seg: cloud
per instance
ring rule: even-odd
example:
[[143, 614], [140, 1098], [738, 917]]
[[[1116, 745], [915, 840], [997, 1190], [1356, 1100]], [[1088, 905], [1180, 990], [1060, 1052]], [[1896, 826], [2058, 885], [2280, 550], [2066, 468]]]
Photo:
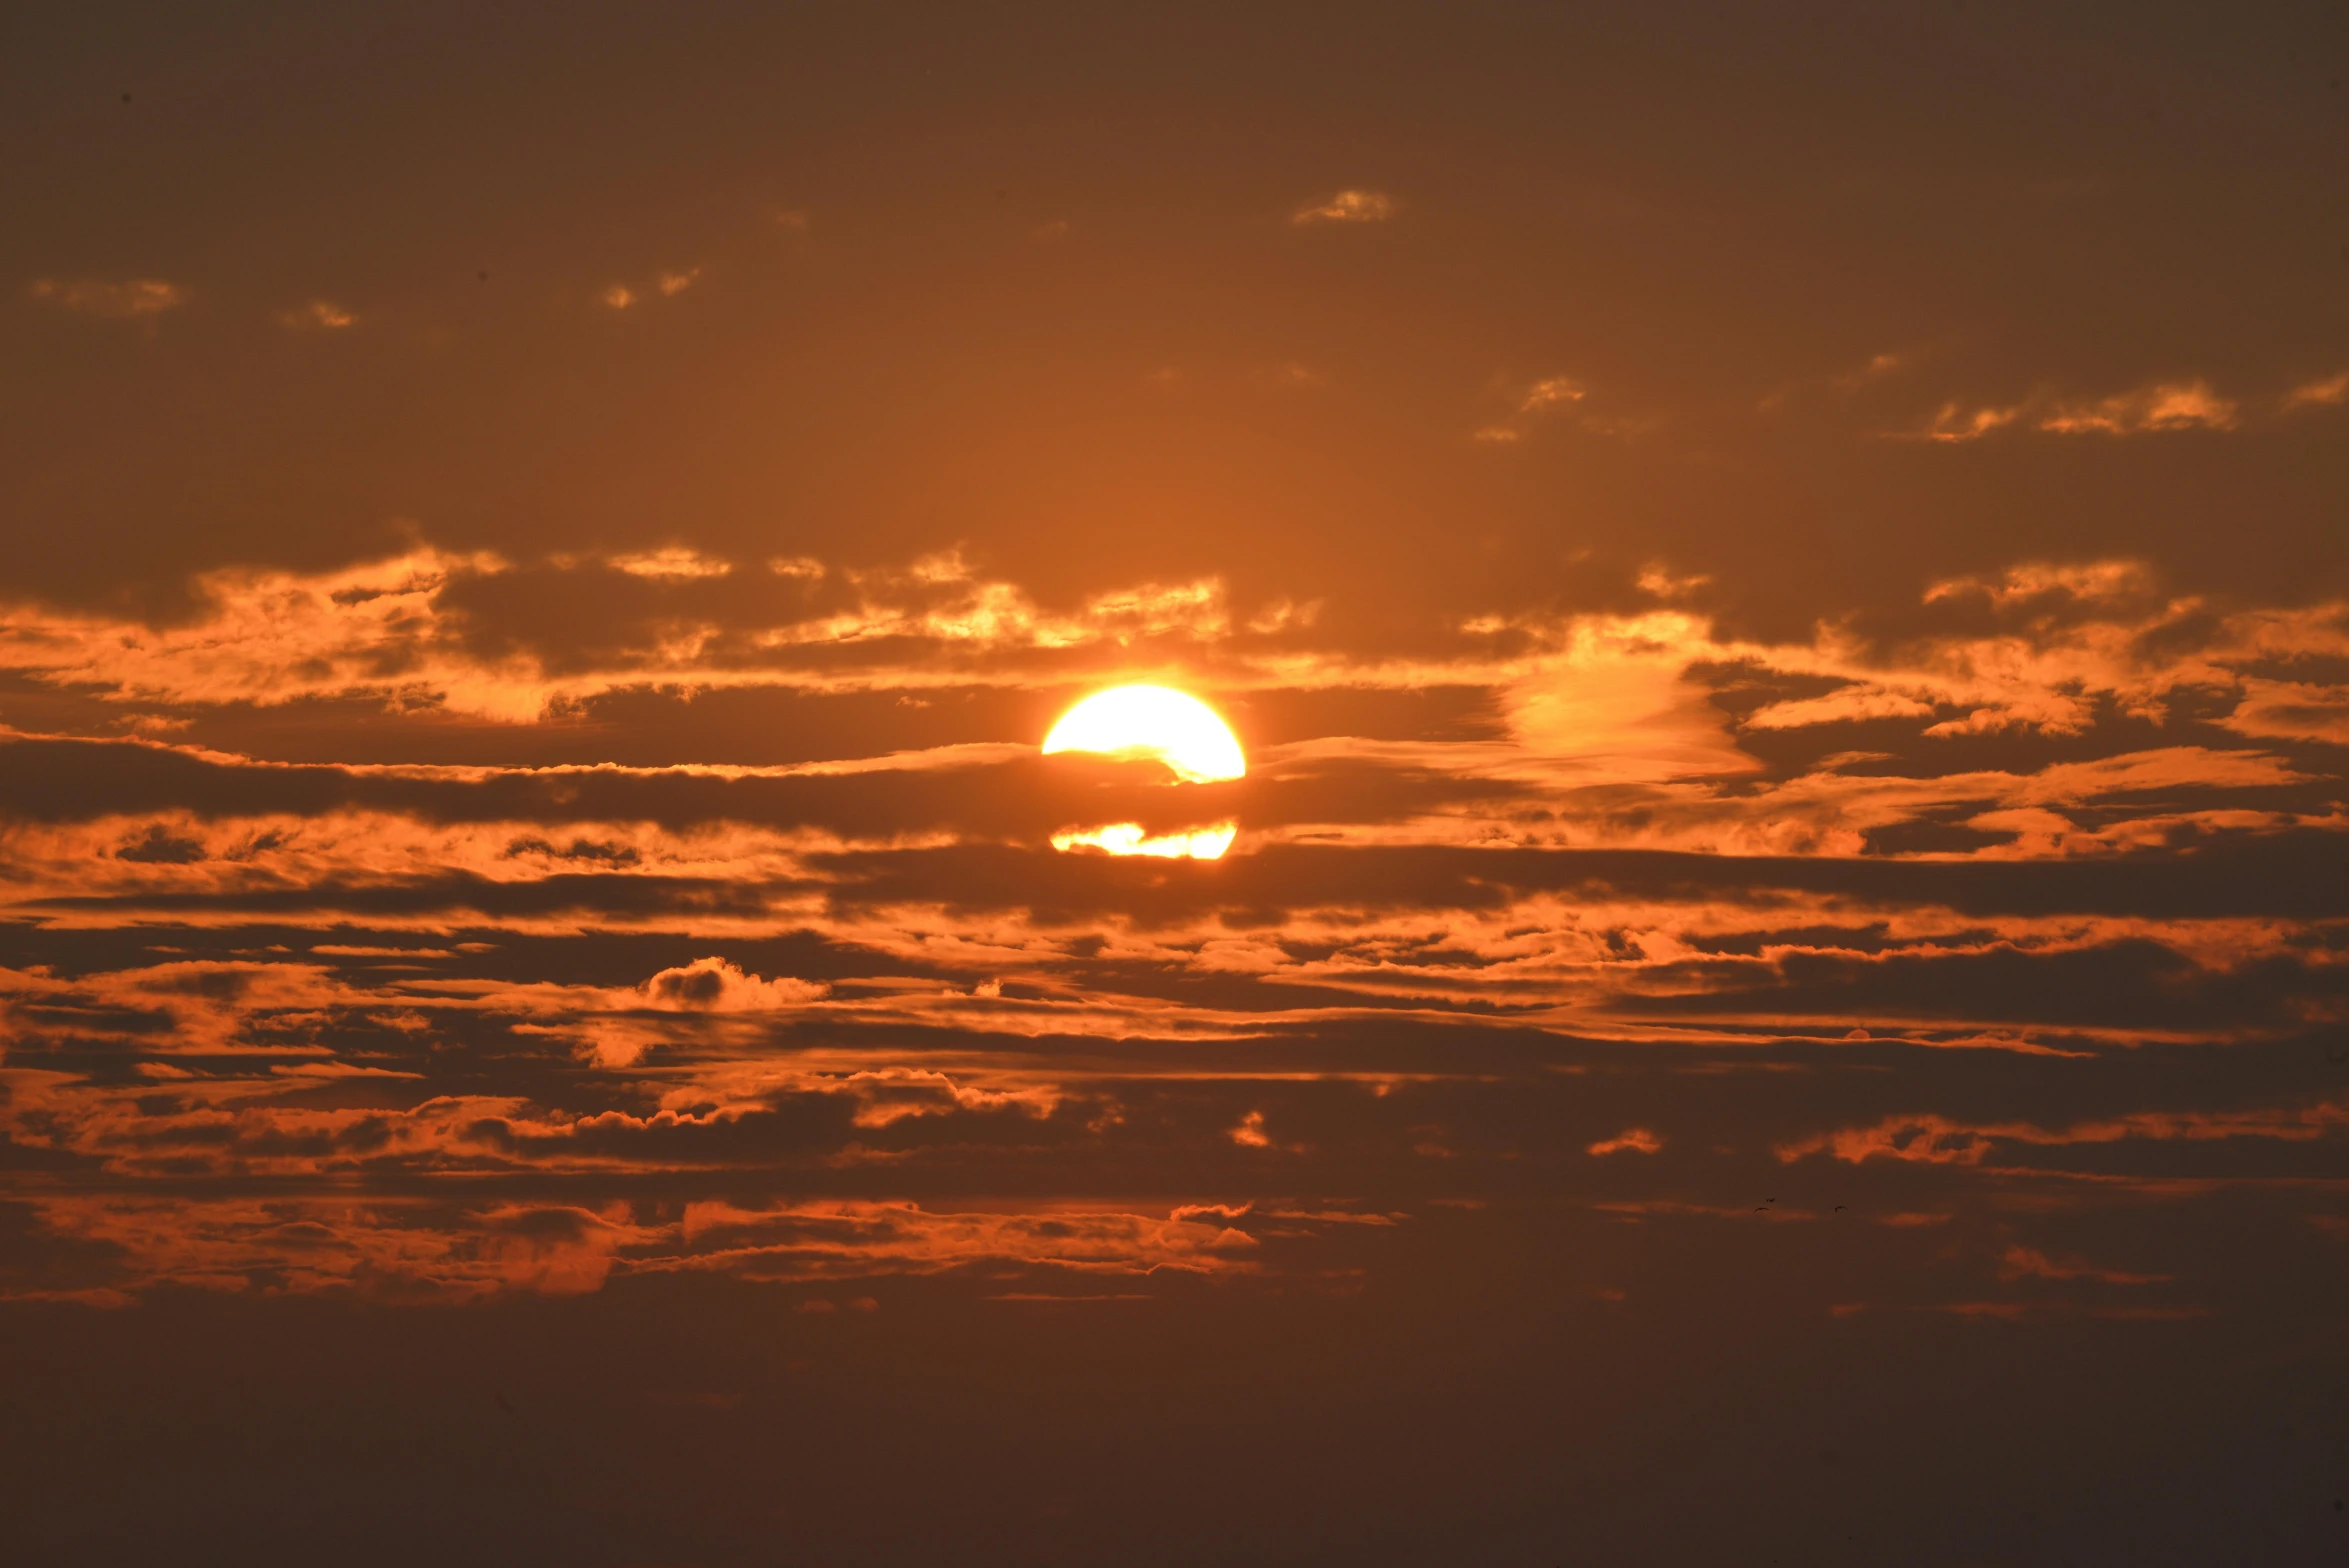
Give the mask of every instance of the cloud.
[[2246, 677], [2241, 682], [2243, 697], [2230, 714], [2217, 721], [2223, 728], [2248, 736], [2274, 739], [2315, 741], [2349, 747], [2349, 687]]
[[2282, 407], [2286, 412], [2303, 408], [2337, 406], [2349, 401], [2349, 370], [2329, 377], [2310, 381], [2293, 388], [2282, 400]]
[[1333, 223], [1342, 224], [1386, 222], [1396, 214], [1397, 204], [1389, 195], [1375, 190], [1349, 188], [1340, 190], [1330, 196], [1310, 201], [1292, 213], [1290, 221], [1299, 226]]
[[[765, 599], [751, 585], [700, 615], [681, 615], [678, 599], [615, 600], [610, 587], [632, 580], [669, 596], [728, 583], [732, 564], [684, 546], [598, 559], [557, 558], [527, 569], [486, 554], [459, 555], [423, 547], [400, 556], [319, 573], [223, 568], [197, 576], [198, 616], [169, 628], [22, 603], [0, 605], [0, 666], [47, 681], [109, 690], [122, 701], [279, 704], [320, 697], [372, 697], [393, 705], [525, 722], [608, 691], [652, 685], [823, 690], [917, 689], [939, 685], [1064, 683], [1070, 676], [1039, 665], [1030, 655], [1113, 646], [1136, 658], [1153, 641], [1195, 648], [1233, 635], [1222, 582], [1145, 583], [1092, 595], [1072, 611], [1048, 611], [1017, 585], [978, 577], [957, 555], [926, 557], [910, 566], [828, 575], [821, 563], [796, 559], [773, 571]], [[486, 624], [499, 607], [532, 608], [544, 593], [575, 604], [582, 590], [601, 596], [596, 616], [536, 617], [544, 632], [591, 642], [552, 647]]]
[[1532, 421], [1571, 415], [1571, 428], [1589, 434], [1621, 440], [1634, 439], [1653, 430], [1659, 422], [1655, 418], [1597, 414], [1585, 407], [1591, 395], [1587, 386], [1571, 377], [1556, 375], [1536, 380], [1516, 396], [1516, 408], [1508, 420], [1478, 429], [1472, 439], [1487, 445], [1513, 445], [1525, 439]]
[[2007, 429], [2028, 429], [2050, 434], [2128, 436], [2189, 430], [2232, 431], [2243, 423], [2240, 404], [2217, 393], [2206, 380], [2196, 379], [2155, 383], [2102, 398], [2064, 398], [2042, 393], [2014, 404], [1965, 407], [1955, 401], [1944, 403], [1918, 435], [1941, 443], [1964, 443]]
[[1659, 1152], [1664, 1146], [1663, 1139], [1647, 1129], [1634, 1126], [1613, 1137], [1590, 1144], [1585, 1152], [1597, 1158], [1623, 1152], [1650, 1154]]
[[2136, 1286], [2171, 1282], [2176, 1276], [2168, 1274], [2131, 1272], [2101, 1267], [2075, 1258], [2056, 1258], [2041, 1250], [2013, 1244], [2001, 1255], [2000, 1278], [2009, 1280], [2029, 1278], [2068, 1282], [2083, 1281], [2119, 1286]]
[[681, 1229], [682, 1247], [664, 1258], [645, 1258], [634, 1267], [655, 1270], [714, 1270], [752, 1279], [795, 1282], [982, 1268], [1041, 1269], [1071, 1275], [1138, 1276], [1164, 1269], [1207, 1276], [1252, 1272], [1257, 1239], [1233, 1224], [1202, 1222], [1214, 1209], [1191, 1205], [1163, 1218], [1099, 1209], [1045, 1208], [1037, 1212], [934, 1212], [915, 1204], [834, 1200], [746, 1208], [720, 1201], [688, 1205]]
[[1641, 591], [1659, 599], [1670, 601], [1686, 598], [1713, 581], [1711, 574], [1677, 575], [1661, 563], [1653, 563], [1642, 569], [1634, 581]]
[[1528, 389], [1520, 403], [1520, 412], [1536, 413], [1581, 402], [1587, 395], [1587, 390], [1579, 383], [1565, 376], [1554, 376], [1537, 381]]
[[639, 988], [651, 1005], [665, 1009], [716, 1012], [770, 1011], [799, 1006], [825, 997], [828, 986], [787, 977], [771, 981], [745, 972], [726, 959], [711, 957], [659, 972]]
[[599, 297], [603, 305], [616, 311], [626, 311], [653, 298], [672, 299], [693, 287], [700, 279], [702, 270], [698, 267], [658, 272], [647, 285], [633, 286], [624, 282], [614, 282], [604, 289]]
[[2015, 423], [2026, 412], [2022, 405], [1999, 407], [1980, 407], [1965, 411], [1957, 402], [1948, 402], [1939, 409], [1922, 433], [1931, 440], [1950, 443], [1974, 440]]
[[2239, 423], [2237, 404], [2216, 394], [2204, 380], [2160, 383], [2091, 402], [2065, 402], [2041, 416], [2037, 428], [2056, 434], [2096, 433], [2122, 435], [2189, 429], [2231, 430]]
[[613, 568], [633, 576], [655, 581], [723, 577], [732, 571], [732, 563], [685, 547], [671, 546], [652, 551], [611, 556], [607, 559]]
[[29, 289], [32, 298], [81, 314], [114, 319], [148, 319], [186, 304], [190, 292], [183, 286], [154, 278], [113, 281], [91, 279], [65, 280], [46, 278], [35, 281]]
[[2255, 1139], [2306, 1142], [2328, 1137], [2336, 1129], [2349, 1126], [2349, 1104], [2320, 1102], [2306, 1106], [2224, 1111], [2183, 1110], [2137, 1112], [2050, 1128], [2024, 1122], [1976, 1123], [1930, 1114], [1894, 1116], [1870, 1126], [1822, 1134], [1780, 1145], [1774, 1152], [1785, 1163], [1824, 1153], [1849, 1164], [1880, 1158], [1923, 1164], [1977, 1165], [1994, 1156], [2013, 1157], [2013, 1146], [2042, 1149], [2110, 1145], [2137, 1140], [2157, 1142]]
[[279, 313], [280, 324], [291, 330], [320, 330], [335, 331], [349, 328], [357, 321], [356, 315], [344, 307], [325, 300], [314, 300]]
[[1910, 362], [1906, 356], [1893, 352], [1883, 352], [1874, 355], [1862, 366], [1837, 378], [1835, 384], [1840, 390], [1850, 391], [1871, 382], [1886, 378], [1907, 367]]
[[622, 1250], [652, 1235], [630, 1222], [625, 1204], [597, 1210], [559, 1204], [492, 1204], [467, 1211], [411, 1201], [356, 1201], [315, 1198], [168, 1200], [140, 1197], [59, 1199], [39, 1205], [44, 1226], [51, 1234], [104, 1245], [115, 1255], [119, 1287], [136, 1292], [164, 1282], [218, 1291], [357, 1292], [397, 1301], [466, 1301], [510, 1293], [573, 1295], [600, 1289]]

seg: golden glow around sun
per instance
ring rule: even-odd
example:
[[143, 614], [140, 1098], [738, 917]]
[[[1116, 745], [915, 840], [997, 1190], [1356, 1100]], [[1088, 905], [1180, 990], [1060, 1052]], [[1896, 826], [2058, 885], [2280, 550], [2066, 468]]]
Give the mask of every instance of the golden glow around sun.
[[[1042, 744], [1045, 754], [1073, 751], [1159, 759], [1184, 783], [1203, 783], [1237, 779], [1245, 775], [1245, 760], [1235, 736], [1210, 707], [1187, 694], [1159, 686], [1131, 685], [1108, 689], [1083, 699], [1056, 723]], [[1219, 859], [1236, 839], [1236, 822], [1228, 822], [1151, 837], [1140, 824], [1129, 822], [1088, 829], [1068, 829], [1051, 836], [1057, 850], [1093, 850], [1114, 855], [1204, 859]]]
[[1073, 751], [1154, 757], [1163, 761], [1185, 782], [1208, 782], [1241, 778], [1246, 773], [1243, 753], [1233, 733], [1207, 705], [1183, 692], [1151, 685], [1129, 685], [1104, 690], [1082, 700], [1054, 725], [1041, 747], [1046, 754]]

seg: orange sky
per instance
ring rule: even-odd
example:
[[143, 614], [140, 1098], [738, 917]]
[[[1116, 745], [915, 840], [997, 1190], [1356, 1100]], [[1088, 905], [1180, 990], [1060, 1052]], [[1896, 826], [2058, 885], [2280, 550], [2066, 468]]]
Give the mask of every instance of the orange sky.
[[[0, 1506], [37, 1562], [144, 1561], [221, 1543], [268, 1563], [350, 1519], [387, 1563], [461, 1537], [520, 1562], [2335, 1561], [2349, 1464], [2339, 1333], [2349, 1300], [2349, 27], [2332, 7], [2020, 6], [567, 8], [70, 7], [0, 32], [0, 529], [0, 1385]], [[1178, 784], [1158, 762], [1039, 751], [1074, 700], [1131, 681], [1204, 698], [1246, 749], [1246, 777]], [[1212, 862], [1091, 851], [1114, 823], [1148, 837], [1237, 828]]]

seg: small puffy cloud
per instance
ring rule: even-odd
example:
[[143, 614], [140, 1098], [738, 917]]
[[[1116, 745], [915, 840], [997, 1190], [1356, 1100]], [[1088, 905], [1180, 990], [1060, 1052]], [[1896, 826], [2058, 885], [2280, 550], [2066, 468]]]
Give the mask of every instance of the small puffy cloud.
[[770, 980], [748, 973], [724, 958], [710, 957], [659, 972], [637, 988], [651, 1006], [677, 1011], [740, 1012], [772, 1010], [805, 1004], [822, 998], [829, 990], [824, 984], [786, 977]]
[[1382, 192], [1349, 188], [1307, 203], [1292, 214], [1291, 223], [1301, 226], [1331, 223], [1349, 224], [1383, 222], [1394, 216], [1397, 205], [1391, 197]]
[[1592, 1143], [1587, 1148], [1587, 1153], [1595, 1157], [1602, 1157], [1624, 1152], [1652, 1154], [1660, 1151], [1665, 1144], [1661, 1138], [1646, 1128], [1631, 1127], [1612, 1138]]
[[32, 284], [30, 291], [32, 298], [81, 314], [112, 319], [147, 319], [185, 304], [190, 294], [180, 285], [157, 279], [110, 281], [89, 279], [67, 280], [43, 278]]
[[1244, 1115], [1239, 1123], [1227, 1132], [1231, 1141], [1243, 1147], [1261, 1149], [1271, 1147], [1271, 1140], [1265, 1130], [1265, 1120], [1262, 1112], [1252, 1110]]
[[2349, 371], [2344, 371], [2331, 377], [2304, 383], [2294, 388], [2283, 400], [2282, 406], [2285, 412], [2310, 407], [2337, 406], [2349, 401]]
[[1522, 432], [1512, 427], [1496, 425], [1483, 428], [1474, 432], [1473, 439], [1482, 444], [1495, 445], [1512, 445], [1522, 440]]
[[278, 319], [283, 326], [293, 330], [340, 330], [354, 325], [357, 318], [353, 312], [329, 301], [314, 300], [280, 313]]
[[659, 272], [648, 286], [639, 287], [616, 281], [605, 289], [600, 297], [602, 304], [611, 309], [621, 311], [629, 310], [656, 297], [663, 299], [673, 298], [689, 289], [698, 281], [702, 268]]

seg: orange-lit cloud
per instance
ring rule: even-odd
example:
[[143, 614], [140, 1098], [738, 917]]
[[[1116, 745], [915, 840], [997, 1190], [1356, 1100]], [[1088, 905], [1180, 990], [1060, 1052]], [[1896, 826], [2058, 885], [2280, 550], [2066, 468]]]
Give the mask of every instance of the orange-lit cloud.
[[31, 284], [31, 298], [80, 314], [117, 319], [151, 318], [184, 305], [190, 296], [186, 287], [159, 279], [138, 279], [119, 281], [43, 278]]
[[1383, 222], [1394, 216], [1398, 206], [1391, 196], [1375, 190], [1347, 188], [1305, 204], [1292, 213], [1290, 222], [1300, 226], [1323, 224], [1353, 224]]
[[725, 576], [732, 571], [732, 563], [686, 548], [673, 546], [657, 550], [611, 556], [608, 561], [614, 568], [631, 575], [651, 580], [704, 578]]
[[[2191, 430], [2232, 431], [2243, 422], [2240, 403], [2219, 394], [2202, 378], [2153, 383], [2096, 399], [2040, 394], [2012, 404], [1966, 407], [1954, 401], [1943, 404], [1921, 432], [1926, 438], [1945, 443], [1972, 441], [2012, 427], [2053, 434], [2124, 436]], [[2296, 393], [2286, 400], [2286, 408], [2326, 399], [2301, 397]]]
[[358, 319], [353, 312], [330, 301], [312, 300], [298, 307], [291, 308], [280, 313], [279, 322], [290, 329], [338, 331], [353, 326]]
[[2312, 407], [2329, 407], [2349, 402], [2349, 370], [2332, 376], [2303, 383], [2285, 395], [2281, 405], [2287, 411]]
[[2001, 1145], [2043, 1148], [2113, 1144], [2128, 1140], [2177, 1141], [2264, 1139], [2303, 1142], [2328, 1137], [2334, 1129], [2349, 1125], [2349, 1105], [2327, 1101], [2306, 1106], [2233, 1111], [2141, 1112], [2050, 1128], [2028, 1123], [1966, 1123], [1935, 1115], [1895, 1116], [1869, 1127], [1849, 1129], [1781, 1145], [1776, 1151], [1779, 1160], [1791, 1162], [1821, 1152], [1851, 1164], [1877, 1158], [1933, 1164], [1977, 1165], [1999, 1152]]

